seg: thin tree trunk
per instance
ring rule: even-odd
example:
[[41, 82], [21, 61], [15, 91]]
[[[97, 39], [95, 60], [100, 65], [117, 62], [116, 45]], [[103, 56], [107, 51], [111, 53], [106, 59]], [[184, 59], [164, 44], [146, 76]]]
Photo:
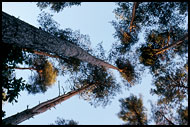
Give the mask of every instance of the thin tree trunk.
[[167, 120], [170, 125], [175, 125], [172, 121], [167, 118], [164, 114], [160, 112], [162, 115], [166, 120], [166, 122]]
[[44, 53], [50, 54], [52, 53], [57, 55], [61, 57], [64, 56], [69, 57], [73, 57], [89, 63], [93, 65], [101, 66], [114, 69], [119, 70], [118, 68], [91, 55], [81, 48], [67, 41], [51, 35], [50, 34], [35, 27], [19, 19], [2, 12], [2, 42], [12, 44], [22, 48], [27, 49], [37, 50], [41, 52], [46, 52]]
[[54, 107], [59, 104], [75, 95], [80, 93], [87, 89], [87, 88], [92, 87], [96, 84], [92, 84], [94, 85], [88, 85], [78, 89], [74, 91], [72, 91], [66, 94], [56, 97], [52, 99], [39, 104], [36, 106], [30, 109], [27, 109], [21, 112], [4, 119], [3, 120], [3, 124], [7, 125], [9, 124], [16, 125], [34, 116], [44, 112], [53, 107]]
[[39, 70], [31, 67], [25, 67], [27, 68], [23, 67], [8, 67], [6, 68], [14, 69], [27, 70], [33, 70], [37, 71], [41, 76], [41, 74], [43, 70]]
[[31, 67], [6, 67], [10, 69], [14, 69], [27, 70], [31, 70], [40, 71], [36, 69]]
[[188, 39], [188, 34], [189, 33], [185, 34], [186, 35], [177, 41], [169, 45], [164, 48], [160, 49], [161, 50], [157, 51], [155, 55], [158, 55], [163, 53], [169, 49], [178, 45], [182, 43], [186, 40]]
[[133, 24], [133, 23], [135, 16], [135, 12], [137, 7], [139, 3], [138, 2], [134, 2], [133, 7], [132, 14], [132, 18], [130, 24], [130, 29], [129, 27], [131, 33], [132, 30]]

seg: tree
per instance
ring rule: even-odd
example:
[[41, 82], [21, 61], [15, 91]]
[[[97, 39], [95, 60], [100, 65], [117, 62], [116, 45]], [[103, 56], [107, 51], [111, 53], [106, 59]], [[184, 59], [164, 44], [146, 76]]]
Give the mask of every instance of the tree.
[[131, 33], [133, 27], [136, 27], [132, 25], [134, 24], [133, 23], [134, 21], [136, 8], [137, 8], [139, 3], [138, 2], [134, 2], [133, 4], [132, 17], [130, 24], [130, 27], [129, 28]]
[[179, 125], [188, 125], [188, 107], [184, 107], [186, 108], [180, 108], [178, 111], [179, 116], [178, 121], [179, 121]]
[[[45, 55], [49, 56], [53, 57], [51, 56], [58, 58], [65, 58], [61, 55], [59, 55], [55, 54], [55, 55], [51, 53], [49, 53], [42, 51], [36, 51], [36, 47], [35, 49], [28, 49], [27, 46], [23, 49], [28, 50], [30, 50], [36, 54], [41, 55]], [[22, 119], [21, 117], [21, 121], [27, 117], [27, 118], [31, 116], [32, 111], [31, 110], [29, 114], [31, 115], [25, 117], [25, 113], [28, 111], [24, 112], [20, 114], [19, 114], [15, 116], [19, 116], [17, 117], [21, 116], [24, 118]], [[69, 41], [64, 38], [64, 35], [63, 38], [64, 42], [65, 40], [67, 41], [66, 45], [71, 44], [72, 46], [75, 45], [69, 42], [71, 41]], [[55, 30], [50, 33], [55, 35], [56, 29], [46, 29], [48, 30]], [[94, 58], [90, 55], [93, 59], [98, 60], [101, 62], [103, 62], [103, 61], [96, 58]], [[108, 65], [112, 67], [116, 68], [118, 67], [115, 67], [106, 63]], [[43, 69], [41, 68], [42, 69], [38, 69], [40, 70], [38, 71], [42, 73], [43, 71], [39, 71]], [[58, 39], [62, 38], [60, 36], [59, 35]], [[80, 47], [79, 50], [83, 51], [84, 52]], [[73, 57], [67, 56], [65, 56], [71, 58]], [[42, 29], [45, 28], [47, 27], [42, 27]], [[10, 118], [12, 119], [13, 118], [14, 120], [14, 117]], [[85, 53], [89, 55], [87, 52]], [[54, 27], [49, 27], [51, 28], [55, 27], [53, 26]], [[52, 21], [50, 20], [49, 20], [50, 22]], [[50, 32], [52, 31], [48, 31]], [[103, 97], [102, 95], [101, 97]]]
[[72, 78], [75, 85], [75, 89], [80, 88], [87, 85], [92, 85], [95, 87], [90, 87], [83, 92], [80, 93], [80, 97], [87, 101], [92, 105], [96, 107], [100, 105], [104, 106], [104, 107], [108, 105], [111, 101], [111, 100], [116, 94], [120, 92], [120, 90], [121, 86], [116, 82], [116, 80], [110, 72], [109, 72], [104, 68], [99, 67], [97, 66], [93, 66], [89, 64], [85, 67], [84, 66], [84, 70], [86, 69], [86, 71], [81, 71], [83, 73], [79, 74], [74, 80], [74, 77]]
[[88, 85], [84, 86], [76, 90], [71, 91], [66, 94], [64, 94], [60, 96], [56, 97], [52, 99], [39, 104], [36, 106], [30, 109], [27, 109], [21, 112], [11, 116], [4, 119], [3, 119], [2, 123], [6, 125], [9, 124], [16, 125], [34, 116], [44, 112], [53, 107], [54, 107], [59, 104], [75, 95], [80, 93], [89, 88], [90, 87], [94, 87], [94, 85]]
[[1, 50], [6, 50], [2, 53], [1, 62], [1, 74], [2, 94], [6, 95], [5, 96], [3, 99], [3, 101], [7, 101], [11, 103], [16, 102], [20, 92], [21, 91], [25, 89], [29, 89], [30, 85], [25, 82], [26, 81], [22, 79], [24, 78], [16, 78], [15, 74], [15, 70], [10, 68], [6, 68], [9, 66], [13, 67], [12, 68], [16, 67], [17, 64], [20, 64], [27, 63], [27, 59], [26, 54], [22, 49], [14, 46], [15, 45], [0, 43], [1, 47], [0, 45]]
[[148, 124], [147, 117], [146, 113], [145, 112], [146, 109], [145, 108], [143, 105], [142, 98], [139, 98], [139, 99], [135, 96], [134, 95], [130, 95], [130, 97], [123, 99], [121, 99], [119, 100], [121, 104], [121, 110], [118, 114], [118, 117], [122, 119], [122, 120], [127, 123], [124, 124], [129, 125], [146, 125]]
[[[186, 15], [187, 17], [187, 5], [189, 5], [185, 2], [140, 2], [136, 3], [126, 2], [119, 2], [117, 3], [118, 7], [114, 11], [115, 14], [118, 21], [119, 22], [113, 21], [112, 23], [116, 31], [113, 37], [118, 38], [119, 42], [115, 42], [118, 44], [114, 44], [111, 53], [114, 57], [113, 59], [119, 55], [126, 55], [127, 52], [130, 52], [131, 47], [136, 43], [138, 42], [138, 34], [143, 32], [144, 29], [147, 35], [151, 29], [150, 27], [162, 28], [158, 30], [162, 31], [161, 32], [169, 30], [171, 28], [173, 28], [173, 35], [174, 35], [179, 32], [180, 25], [184, 24], [185, 18]], [[132, 23], [134, 27], [134, 31], [129, 32], [130, 26], [131, 28], [131, 23]], [[183, 35], [181, 35], [181, 31], [178, 37], [182, 37], [184, 35], [184, 31], [183, 33], [182, 31]], [[176, 39], [172, 38], [174, 39], [173, 42], [181, 38]], [[172, 11], [172, 10], [176, 10], [177, 11]], [[134, 15], [135, 13], [135, 17], [134, 19]]]
[[55, 124], [50, 124], [53, 125], [78, 125], [78, 122], [77, 122], [73, 120], [66, 120], [62, 118], [59, 118], [59, 116], [55, 122]]
[[[153, 83], [156, 87], [155, 89], [151, 89], [151, 93], [153, 94], [157, 94], [159, 98], [158, 103], [163, 103], [169, 105], [169, 104], [174, 102], [176, 108], [177, 103], [179, 103], [183, 101], [184, 99], [188, 97], [187, 92], [188, 94], [188, 85], [187, 81], [188, 77], [188, 73], [186, 71], [184, 66], [183, 68], [177, 69], [176, 72], [172, 72], [166, 71], [164, 74], [164, 72], [158, 76], [154, 79]], [[185, 66], [187, 65], [186, 63]]]
[[137, 79], [137, 76], [135, 72], [134, 67], [130, 62], [128, 59], [120, 58], [118, 58], [115, 62], [118, 68], [120, 68], [121, 71], [120, 72], [121, 76], [130, 83], [129, 86], [131, 86], [135, 84], [135, 80]]
[[39, 92], [43, 92], [43, 93], [49, 88], [56, 82], [56, 78], [58, 75], [58, 70], [54, 67], [53, 67], [52, 63], [44, 59], [44, 61], [42, 58], [44, 57], [39, 57], [40, 59], [34, 60], [37, 62], [41, 64], [40, 61], [43, 61], [43, 64], [39, 66], [43, 67], [42, 68], [40, 72], [41, 73], [36, 73], [30, 77], [32, 86], [30, 88], [29, 93], [30, 93], [34, 94]]
[[58, 12], [62, 11], [65, 7], [70, 7], [74, 5], [80, 6], [79, 5], [82, 3], [80, 2], [37, 2], [37, 4], [36, 5], [42, 10], [48, 7], [52, 8], [50, 9], [52, 10], [58, 13]]
[[151, 102], [151, 110], [152, 112], [151, 119], [155, 121], [156, 125], [188, 125], [188, 106], [185, 106], [182, 104], [181, 103], [179, 107], [175, 107], [175, 110], [171, 105], [163, 104], [152, 104]]
[[[154, 66], [154, 65], [158, 59], [158, 55], [162, 54], [168, 50], [181, 44], [185, 42], [185, 40], [189, 39], [188, 38], [188, 34], [185, 34], [181, 39], [177, 41], [172, 43], [172, 44], [166, 46], [159, 49], [160, 48], [154, 48], [159, 46], [156, 46], [161, 44], [158, 42], [149, 43], [145, 44], [149, 46], [142, 46], [140, 49], [141, 53], [140, 60], [145, 66]], [[159, 41], [161, 41], [160, 39]]]
[[[118, 47], [114, 47], [117, 48], [122, 53], [128, 51], [132, 45], [134, 45], [138, 40], [138, 34], [141, 30], [146, 29], [150, 29], [150, 27], [156, 25], [154, 24], [158, 24], [158, 27], [163, 29], [164, 30], [168, 29], [168, 27], [172, 26], [176, 26], [176, 24], [180, 24], [180, 23], [184, 22], [184, 15], [187, 15], [187, 3], [185, 2], [132, 2], [117, 2], [118, 7], [114, 10], [115, 15], [119, 22], [113, 21], [112, 22], [113, 25], [116, 30], [114, 37], [119, 39], [118, 40], [122, 43]], [[176, 11], [172, 11], [170, 10], [178, 10]], [[175, 12], [179, 11], [178, 13]]]
[[[156, 91], [160, 97], [159, 101], [161, 104], [163, 98], [167, 98], [173, 97], [172, 101], [179, 103], [179, 100], [183, 100], [185, 95], [186, 89], [181, 87], [182, 83], [187, 89], [187, 84], [184, 85], [184, 80], [186, 76], [182, 77], [178, 76], [178, 83], [180, 86], [173, 87], [173, 89], [169, 88], [169, 83], [173, 84], [171, 80], [169, 81], [166, 80], [166, 75], [171, 76], [178, 72], [177, 68], [183, 66], [183, 62], [180, 63], [176, 62], [176, 59], [179, 55], [181, 57], [181, 61], [186, 61], [187, 59], [188, 43], [187, 28], [182, 27], [179, 25], [184, 25], [187, 14], [188, 14], [187, 7], [188, 4], [185, 2], [171, 2], [173, 3], [165, 2], [139, 2], [137, 7], [135, 7], [135, 3], [129, 2], [117, 2], [118, 7], [114, 11], [118, 21], [113, 21], [112, 23], [116, 31], [114, 36], [119, 40], [114, 43], [112, 48], [110, 52], [110, 58], [116, 62], [119, 56], [120, 57], [129, 59], [130, 63], [137, 63], [136, 66], [133, 64], [135, 72], [144, 71], [145, 66], [149, 66], [153, 70], [151, 70], [155, 83], [160, 83], [164, 86], [159, 85], [160, 91]], [[163, 124], [169, 124], [176, 123], [172, 120], [169, 122], [170, 118], [169, 115], [171, 114], [173, 119], [176, 115], [169, 112], [177, 111], [179, 109], [179, 105], [174, 105], [177, 103], [170, 103], [166, 111], [160, 113], [159, 117], [154, 118], [161, 118], [156, 120], [158, 122], [164, 120]], [[145, 43], [140, 42], [142, 41], [137, 39], [139, 34], [145, 32]], [[132, 20], [135, 27], [130, 31], [129, 30], [131, 22]], [[176, 89], [180, 90], [179, 94], [174, 94]], [[133, 16], [130, 16], [135, 13], [135, 17], [133, 22]], [[159, 77], [163, 77], [161, 82], [158, 78]], [[131, 52], [136, 51], [134, 54], [130, 53]], [[140, 60], [135, 58], [139, 56]], [[174, 78], [173, 79], [177, 80], [177, 76]], [[143, 63], [143, 67], [142, 65], [138, 63]], [[166, 92], [166, 88], [167, 90], [167, 95]], [[169, 99], [166, 101], [169, 102]], [[164, 84], [168, 83], [168, 85]]]
[[[8, 15], [3, 12], [2, 35], [3, 36], [1, 45], [11, 45], [17, 50], [8, 50], [8, 54], [3, 56], [9, 57], [7, 60], [3, 58], [3, 71], [4, 83], [2, 89], [3, 100], [14, 100], [18, 95], [20, 91], [29, 88], [22, 79], [16, 79], [13, 74], [18, 63], [28, 62], [25, 59], [23, 49], [31, 51], [36, 54], [54, 58], [59, 61], [59, 65], [63, 75], [69, 72], [71, 80], [74, 82], [73, 87], [69, 93], [40, 104], [33, 108], [19, 113], [4, 120], [6, 123], [17, 124], [16, 116], [20, 122], [33, 116], [43, 112], [61, 102], [68, 98], [78, 94], [95, 106], [101, 105], [106, 106], [121, 88], [112, 75], [107, 69], [110, 68], [118, 70], [122, 76], [133, 86], [134, 80], [139, 81], [137, 74], [146, 66], [151, 67], [152, 71], [154, 88], [150, 93], [158, 95], [159, 99], [152, 111], [153, 116], [152, 118], [158, 125], [170, 125], [181, 124], [188, 125], [188, 106], [183, 106], [183, 101], [188, 97], [187, 93], [188, 87], [187, 78], [188, 72], [184, 72], [188, 68], [188, 64], [183, 68], [184, 63], [188, 60], [188, 42], [187, 29], [180, 26], [184, 24], [185, 18], [188, 13], [187, 8], [188, 2], [136, 2], [132, 3], [128, 2], [119, 2], [115, 13], [119, 20], [118, 22], [114, 21], [112, 23], [116, 30], [114, 37], [119, 40], [113, 46], [110, 52], [111, 64], [107, 62], [108, 60], [95, 54], [88, 46], [77, 40], [88, 40], [88, 37], [81, 36], [80, 32], [74, 32], [70, 29], [62, 30], [58, 29], [58, 24], [52, 20], [50, 16], [46, 12], [39, 16], [40, 29], [35, 28], [15, 18]], [[148, 124], [141, 97], [140, 99], [133, 95], [126, 99], [128, 111], [124, 110], [119, 113], [121, 118], [127, 120], [127, 124], [147, 125]], [[49, 6], [56, 12], [62, 11], [64, 7], [81, 4], [78, 2], [71, 3], [69, 2], [38, 2], [38, 5], [42, 10]], [[55, 76], [54, 69], [46, 60], [42, 60], [42, 64], [37, 67], [32, 65], [33, 69], [39, 73], [34, 74], [35, 84], [42, 84], [48, 77], [41, 81], [42, 74], [45, 63], [48, 67], [48, 70]], [[141, 45], [141, 41], [138, 37], [145, 29], [145, 43]], [[65, 120], [60, 120], [63, 124], [67, 124]], [[48, 82], [53, 82], [56, 80], [48, 80]], [[5, 67], [12, 65], [9, 69]], [[123, 105], [126, 105], [123, 98]], [[181, 63], [176, 62], [180, 59]], [[17, 53], [15, 56], [12, 52]], [[42, 91], [45, 90], [43, 86]]]
[[28, 58], [26, 60], [29, 66], [28, 67], [24, 67], [14, 66], [16, 67], [7, 66], [8, 69], [25, 70], [29, 70], [37, 72], [38, 73], [36, 73], [30, 77], [31, 81], [31, 85], [29, 89], [27, 89], [29, 93], [35, 94], [36, 93], [40, 92], [44, 92], [48, 89], [47, 88], [51, 86], [55, 83], [58, 71], [55, 67], [53, 67], [52, 63], [51, 63], [44, 57], [40, 56], [36, 56], [32, 54], [30, 54]]
[[[116, 70], [120, 71], [120, 69], [102, 60], [98, 59], [95, 57], [86, 52], [81, 48], [71, 43], [66, 40], [61, 39], [51, 35], [46, 32], [36, 28], [18, 19], [3, 12], [2, 19], [3, 38], [2, 39], [3, 43], [11, 43], [19, 47], [29, 49], [33, 48], [32, 49], [36, 50], [50, 54], [54, 54], [59, 56], [60, 57], [72, 57], [89, 63], [98, 66], [102, 66], [108, 68], [116, 69]], [[7, 31], [8, 27], [10, 27], [11, 31]], [[15, 25], [16, 22], [16, 27]], [[22, 29], [25, 28], [27, 29]]]
[[[186, 16], [187, 15], [188, 3], [186, 2], [138, 2], [138, 4], [134, 2], [132, 5], [132, 2], [117, 2], [118, 8], [117, 7], [114, 11], [117, 16], [118, 17], [124, 21], [121, 22], [125, 23], [124, 22], [128, 23], [124, 26], [127, 26], [131, 21], [135, 22], [133, 23], [136, 27], [141, 26], [153, 26], [154, 24], [158, 24], [160, 28], [166, 27], [164, 28], [166, 28], [171, 25], [173, 26], [173, 24], [182, 22], [184, 21], [183, 17], [184, 15]], [[134, 21], [132, 20], [131, 20], [133, 16], [131, 16], [131, 11], [133, 15], [135, 11], [135, 17]], [[136, 6], [135, 5], [135, 4], [139, 6], [138, 7]], [[177, 11], [172, 11], [172, 10], [176, 10]]]
[[157, 105], [151, 105], [152, 107], [152, 119], [155, 121], [156, 125], [175, 125], [172, 119], [173, 115], [173, 112], [171, 112], [171, 108], [169, 106], [165, 105], [159, 106], [161, 105], [155, 106]]
[[[8, 102], [13, 104], [15, 101], [16, 103], [21, 91], [25, 90], [29, 90], [29, 89], [31, 85], [27, 83], [26, 82], [22, 77], [20, 78], [16, 78], [15, 74], [15, 70], [14, 69], [6, 68], [9, 66], [14, 67], [12, 68], [16, 67], [17, 64], [23, 64], [23, 63], [27, 64], [27, 57], [26, 52], [22, 52], [24, 51], [20, 48], [16, 47], [15, 46], [10, 44], [0, 43], [0, 49], [5, 51], [1, 54], [1, 63], [0, 61], [1, 67], [1, 79], [0, 81], [2, 85], [2, 97], [3, 95], [2, 101], [4, 102]], [[2, 109], [2, 117], [4, 117], [6, 115], [4, 111]]]

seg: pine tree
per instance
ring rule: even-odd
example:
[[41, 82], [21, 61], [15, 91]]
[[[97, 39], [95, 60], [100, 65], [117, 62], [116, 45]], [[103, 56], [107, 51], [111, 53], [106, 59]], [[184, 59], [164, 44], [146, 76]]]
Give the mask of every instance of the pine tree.
[[136, 96], [132, 95], [130, 97], [123, 99], [121, 99], [119, 100], [121, 104], [121, 110], [118, 114], [118, 117], [122, 119], [124, 121], [126, 125], [147, 125], [148, 121], [147, 120], [147, 116], [145, 112], [146, 109], [145, 108], [143, 105], [142, 98], [137, 98]]

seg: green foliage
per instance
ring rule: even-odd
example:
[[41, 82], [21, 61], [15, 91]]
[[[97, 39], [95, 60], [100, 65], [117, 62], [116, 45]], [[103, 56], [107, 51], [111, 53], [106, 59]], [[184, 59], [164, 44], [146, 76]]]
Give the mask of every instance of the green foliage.
[[155, 54], [155, 52], [152, 48], [148, 47], [143, 47], [143, 45], [140, 49], [141, 53], [141, 56], [139, 58], [140, 62], [144, 64], [146, 66], [154, 66], [157, 61], [158, 58], [157, 57]]
[[55, 124], [49, 124], [52, 125], [78, 125], [78, 122], [77, 122], [73, 120], [66, 120], [62, 118], [57, 117], [57, 121], [56, 119]]
[[[172, 31], [178, 31], [179, 25], [183, 25], [185, 21], [185, 18], [184, 18], [187, 14], [187, 5], [189, 5], [185, 2], [139, 2], [137, 9], [136, 7], [134, 22], [133, 21], [134, 27], [135, 25], [134, 29], [130, 34], [129, 31], [130, 24], [132, 17], [132, 15], [133, 3], [129, 2], [120, 2], [116, 3], [118, 6], [114, 11], [117, 21], [112, 21], [112, 25], [113, 25], [116, 31], [114, 35], [114, 38], [118, 39], [121, 43], [115, 47], [112, 47], [116, 49], [116, 52], [121, 52], [119, 53], [124, 54], [131, 49], [131, 48], [138, 40], [138, 35], [141, 29], [146, 30], [145, 33], [149, 32], [151, 26], [152, 27], [158, 26], [158, 28], [162, 28], [159, 30], [163, 31], [161, 30], [169, 31], [170, 27], [174, 28], [176, 29]], [[150, 59], [147, 60], [149, 64], [153, 64], [154, 62]], [[157, 39], [162, 40], [159, 35]], [[177, 11], [172, 11], [175, 10]]]
[[58, 13], [58, 12], [62, 11], [65, 7], [70, 7], [74, 5], [80, 6], [79, 5], [82, 3], [80, 2], [37, 2], [37, 6], [42, 10], [47, 8], [48, 7], [52, 8], [50, 9], [52, 10]]
[[186, 108], [180, 108], [178, 111], [179, 116], [178, 121], [179, 119], [179, 125], [188, 125], [188, 107], [184, 107]]
[[117, 67], [123, 72], [120, 72], [122, 77], [128, 81], [130, 83], [132, 84], [130, 85], [134, 84], [135, 79], [136, 77], [134, 69], [134, 66], [131, 65], [130, 61], [126, 59], [127, 60], [123, 59], [119, 58], [121, 59], [117, 59], [115, 63], [116, 63]]
[[156, 125], [188, 125], [188, 106], [183, 106], [183, 104], [171, 106], [172, 105], [162, 104], [152, 104], [151, 102], [151, 110], [152, 112], [151, 119], [155, 121]]
[[130, 33], [128, 32], [129, 26], [123, 26], [122, 22], [117, 23], [116, 21], [112, 21], [112, 24], [116, 31], [114, 34], [114, 38], [118, 40], [120, 42], [116, 42], [120, 44], [119, 46], [113, 48], [116, 48], [120, 53], [124, 53], [129, 50], [130, 50], [130, 49], [138, 40], [137, 35], [139, 34], [135, 33]]
[[[53, 35], [55, 35], [58, 31], [58, 27], [60, 26], [57, 22], [52, 19], [53, 15], [50, 14], [43, 11], [44, 12], [40, 13], [37, 20], [39, 24], [41, 29]], [[43, 1], [42, 3], [44, 3]]]
[[153, 115], [152, 120], [153, 118], [157, 125], [187, 125], [188, 114], [187, 113], [185, 110], [186, 110], [183, 105], [184, 105], [184, 101], [188, 99], [188, 85], [187, 81], [188, 77], [188, 73], [186, 70], [187, 64], [185, 64], [184, 67], [178, 68], [175, 70], [170, 68], [166, 71], [156, 75], [154, 80], [153, 81], [153, 86], [154, 84], [156, 88], [155, 89], [151, 89], [151, 93], [154, 94], [156, 94], [158, 96], [158, 100], [156, 106], [152, 105], [152, 113]]
[[[22, 64], [25, 62], [26, 64], [26, 53], [20, 48], [13, 45], [6, 44], [4, 43], [0, 43], [0, 50], [4, 52], [1, 53], [1, 81], [0, 81], [2, 85], [2, 93], [3, 97], [2, 100], [3, 102], [7, 101], [11, 103], [17, 102], [17, 101], [20, 91], [22, 91], [26, 89], [29, 89], [30, 85], [24, 82], [26, 81], [21, 78], [17, 79], [14, 74], [15, 69], [6, 68], [9, 66], [15, 67], [18, 64]], [[5, 117], [5, 111], [2, 110], [2, 117]]]
[[2, 89], [2, 93], [5, 93], [6, 95], [6, 96], [3, 100], [3, 101], [14, 102], [14, 101], [17, 102], [17, 99], [20, 91], [24, 90], [26, 88], [27, 90], [30, 85], [25, 83], [25, 81], [21, 78], [17, 79], [14, 74], [14, 69], [10, 69], [6, 67], [10, 66], [14, 67], [18, 64], [23, 64], [26, 59], [26, 55], [21, 48], [15, 47], [15, 46], [2, 43], [1, 44], [1, 50], [5, 50], [2, 54], [1, 60], [2, 60], [1, 64], [2, 70], [1, 76], [2, 80], [1, 79]]
[[[187, 2], [186, 2], [144, 2], [140, 3], [137, 9], [136, 16], [136, 23], [141, 23], [142, 26], [151, 26], [155, 24], [159, 25], [160, 28], [167, 28], [167, 27], [176, 23], [180, 23], [184, 22], [183, 15], [184, 14], [187, 12]], [[179, 12], [183, 12], [184, 13], [180, 13], [176, 12], [179, 10]], [[172, 11], [175, 10], [177, 11]], [[186, 5], [184, 4], [186, 3]]]
[[139, 57], [139, 61], [145, 66], [147, 66], [151, 68], [152, 72], [154, 72], [163, 66], [167, 66], [162, 64], [165, 62], [172, 61], [178, 54], [183, 60], [186, 57], [188, 48], [187, 48], [188, 43], [187, 42], [189, 41], [184, 41], [181, 43], [172, 47], [172, 44], [174, 44], [183, 37], [184, 37], [184, 33], [186, 33], [186, 30], [183, 29], [178, 26], [172, 26], [166, 30], [153, 30], [149, 33], [146, 33], [145, 40], [146, 38], [146, 43], [142, 45], [141, 45], [140, 49], [137, 49], [137, 52], [138, 50], [140, 55]]
[[118, 117], [122, 119], [122, 120], [127, 123], [124, 124], [128, 125], [147, 125], [148, 121], [147, 123], [147, 116], [145, 112], [145, 107], [143, 105], [142, 98], [137, 98], [136, 96], [132, 95], [129, 97], [124, 99], [120, 99], [119, 101], [121, 104], [121, 110], [118, 114]]
[[157, 125], [175, 125], [173, 118], [174, 118], [174, 111], [173, 113], [170, 107], [171, 106], [163, 105], [151, 104], [152, 115], [151, 117], [154, 121], [156, 124]]
[[[141, 30], [145, 30], [145, 44], [140, 45], [139, 51], [137, 57], [143, 65], [151, 67], [153, 74], [153, 84], [156, 89], [151, 89], [151, 93], [158, 95], [159, 99], [155, 107], [152, 108], [153, 120], [159, 125], [171, 125], [175, 124], [184, 125], [188, 125], [188, 107], [183, 107], [183, 102], [188, 96], [188, 85], [187, 81], [189, 73], [184, 71], [188, 69], [188, 64], [183, 68], [177, 69], [174, 71], [177, 65], [174, 58], [177, 53], [183, 60], [187, 60], [188, 41], [185, 42], [161, 54], [156, 54], [160, 50], [179, 39], [188, 31], [179, 25], [184, 25], [185, 18], [189, 12], [187, 10], [188, 6], [188, 2], [139, 2], [134, 19], [132, 32], [129, 32], [129, 29], [132, 16], [132, 10], [133, 4], [130, 2], [117, 2], [118, 7], [113, 11], [116, 15], [117, 21], [111, 21], [116, 31], [113, 37], [118, 40], [117, 45], [113, 45], [113, 49], [110, 54], [113, 55], [112, 59], [119, 69], [122, 77], [132, 84], [136, 78], [135, 65], [130, 63], [136, 59], [130, 55], [130, 60], [124, 59], [120, 59], [121, 57], [126, 58], [129, 52], [135, 49], [132, 46], [138, 42], [138, 36]], [[26, 89], [32, 93], [45, 92], [49, 86], [55, 83], [58, 74], [58, 70], [54, 68], [52, 64], [42, 57], [37, 57], [33, 59], [26, 59], [26, 53], [20, 48], [2, 43], [0, 47], [3, 51], [2, 64], [2, 101], [16, 102], [20, 91]], [[84, 92], [79, 95], [96, 107], [100, 105], [106, 106], [116, 94], [120, 91], [120, 87], [113, 77], [105, 68], [93, 66], [80, 61], [78, 59], [61, 56], [63, 60], [59, 60], [60, 67], [64, 68], [63, 75], [67, 70], [73, 75], [74, 89], [87, 85], [91, 85], [94, 86], [89, 88]], [[93, 51], [89, 47], [89, 36], [80, 34], [80, 31], [73, 31], [70, 29], [61, 30], [58, 23], [52, 19], [53, 15], [43, 12], [39, 15], [38, 19], [41, 29], [57, 37], [67, 41], [80, 47], [89, 53]], [[121, 110], [118, 115], [128, 125], [147, 125], [148, 123], [145, 111], [141, 98], [132, 95], [129, 97], [124, 99], [120, 99], [121, 105]], [[14, 69], [9, 69], [6, 67], [10, 66], [14, 68], [18, 64], [22, 64], [24, 63], [38, 70], [31, 78], [33, 82], [31, 85], [26, 84], [22, 78], [16, 80], [14, 73]], [[81, 2], [38, 2], [37, 6], [42, 10], [49, 7], [56, 12], [60, 12], [66, 7], [70, 7], [74, 5], [80, 5]], [[59, 125], [77, 125], [78, 123], [72, 120], [71, 121], [58, 118], [58, 120], [54, 122]], [[103, 50], [97, 57], [105, 60], [105, 57], [101, 57], [104, 52]], [[5, 116], [5, 112], [2, 110], [2, 116]], [[154, 27], [159, 29], [151, 30]], [[169, 64], [173, 68], [168, 68]]]
[[168, 34], [167, 30], [166, 32], [158, 33], [158, 31], [152, 31], [145, 37], [146, 39], [146, 44], [143, 44], [140, 49], [140, 54], [141, 54], [139, 58], [140, 62], [144, 65], [147, 66], [151, 66], [153, 69], [155, 66], [159, 66], [159, 60], [158, 60], [161, 55], [156, 55], [156, 53], [164, 48], [164, 46], [166, 46], [168, 39], [169, 34]]
[[101, 105], [105, 107], [106, 106], [108, 105], [116, 94], [116, 93], [120, 92], [120, 88], [119, 84], [117, 84], [112, 74], [111, 74], [104, 68], [96, 66], [93, 66], [89, 64], [83, 69], [87, 69], [86, 72], [84, 72], [76, 78], [75, 82], [74, 80], [75, 86], [77, 88], [79, 88], [85, 85], [93, 85], [93, 87], [91, 87], [86, 90], [80, 94], [81, 97], [86, 100], [89, 101], [90, 104], [96, 107]]
[[[91, 51], [89, 48], [90, 43], [90, 39], [88, 35], [86, 35], [80, 34], [80, 31], [72, 31], [71, 29], [67, 28], [63, 30], [58, 27], [60, 26], [52, 17], [53, 15], [48, 14], [50, 13], [42, 12], [38, 17], [38, 21], [41, 27], [41, 29], [63, 40], [65, 40], [80, 47], [86, 51], [88, 52], [92, 52]], [[71, 73], [79, 71], [80, 69], [81, 60], [74, 58], [62, 56], [61, 55], [61, 59], [58, 59], [60, 68], [61, 67], [62, 69], [63, 67], [68, 69]], [[66, 71], [61, 72], [64, 74], [65, 72]], [[62, 70], [61, 68], [60, 70]]]
[[[181, 101], [185, 99], [184, 98], [188, 97], [187, 92], [188, 94], [188, 87], [187, 80], [188, 74], [189, 73], [185, 72], [184, 68], [180, 68], [182, 69], [177, 69], [175, 73], [173, 72], [166, 72], [164, 76], [161, 75], [156, 77], [153, 83], [156, 87], [155, 89], [151, 89], [151, 93], [153, 94], [157, 94], [159, 98], [158, 103], [162, 104], [162, 103], [166, 104], [173, 103], [173, 102], [178, 103], [183, 102]], [[162, 74], [164, 74], [163, 72]]]

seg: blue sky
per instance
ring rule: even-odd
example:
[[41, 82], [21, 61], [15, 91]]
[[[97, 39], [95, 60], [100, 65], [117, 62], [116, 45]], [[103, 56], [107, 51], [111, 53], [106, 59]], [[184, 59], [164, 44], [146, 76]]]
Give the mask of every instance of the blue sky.
[[[144, 73], [142, 83], [131, 88], [129, 90], [123, 89], [122, 93], [115, 97], [111, 104], [104, 108], [100, 107], [95, 108], [85, 101], [79, 98], [79, 96], [75, 96], [64, 102], [56, 106], [56, 109], [52, 109], [23, 122], [19, 125], [34, 124], [32, 125], [48, 124], [52, 123], [59, 117], [66, 119], [72, 119], [79, 122], [79, 124], [85, 125], [116, 125], [121, 124], [124, 122], [118, 118], [117, 114], [120, 110], [120, 104], [118, 100], [122, 98], [128, 97], [131, 93], [138, 96], [141, 94], [143, 95], [143, 100], [145, 105], [149, 110], [150, 106], [147, 100], [155, 100], [155, 98], [149, 94], [151, 86], [151, 75], [147, 73]], [[61, 26], [60, 27], [64, 29], [66, 28], [70, 28], [73, 30], [80, 30], [80, 34], [89, 34], [91, 42], [91, 46], [94, 48], [98, 43], [103, 41], [103, 46], [107, 52], [111, 48], [111, 44], [116, 41], [113, 37], [114, 30], [113, 26], [108, 22], [115, 20], [115, 16], [113, 12], [114, 8], [116, 8], [115, 3], [110, 2], [108, 3], [100, 2], [102, 3], [90, 2], [82, 3], [81, 6], [74, 6], [70, 8], [65, 8], [62, 12], [58, 13], [54, 13], [48, 9], [44, 10], [54, 14], [54, 20], [58, 22]], [[18, 99], [18, 103], [10, 104], [6, 104], [2, 107], [6, 112], [6, 117], [10, 116], [18, 112], [20, 112], [26, 109], [27, 105], [31, 108], [39, 103], [58, 96], [58, 92], [57, 81], [56, 84], [44, 94], [30, 95], [23, 91]], [[39, 27], [37, 20], [37, 17], [40, 12], [40, 10], [35, 4], [30, 2], [26, 3], [21, 2], [17, 3], [11, 2], [2, 2], [2, 10], [7, 13], [16, 17], [34, 26]], [[30, 71], [17, 71], [16, 76], [19, 77], [23, 77], [26, 81], [31, 73]], [[64, 82], [64, 77], [59, 76], [57, 80], [59, 80], [61, 85], [66, 85]], [[119, 81], [121, 78], [117, 71], [111, 70]]]

